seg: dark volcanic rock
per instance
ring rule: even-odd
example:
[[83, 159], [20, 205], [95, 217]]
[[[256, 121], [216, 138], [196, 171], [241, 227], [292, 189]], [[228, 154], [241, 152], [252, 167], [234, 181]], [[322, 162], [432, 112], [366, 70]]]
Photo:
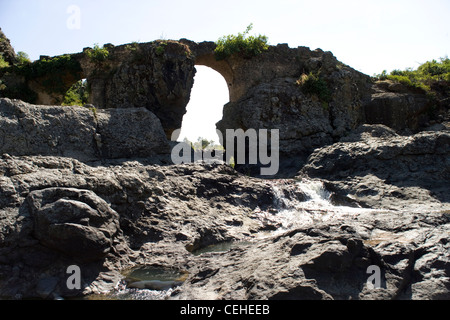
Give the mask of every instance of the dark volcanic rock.
[[399, 93], [388, 92], [382, 91], [382, 92], [373, 94], [370, 103], [367, 104], [365, 108], [366, 118], [367, 123], [372, 124], [383, 124], [397, 130], [409, 128], [415, 129], [419, 127], [420, 121], [419, 115], [424, 113], [429, 105], [429, 99], [423, 94]]
[[[388, 81], [374, 83], [372, 78], [342, 63], [331, 53], [320, 49], [312, 50], [306, 47], [291, 48], [285, 44], [270, 46], [267, 51], [250, 58], [235, 54], [223, 60], [217, 60], [214, 54], [215, 44], [211, 42], [197, 43], [183, 39], [179, 41], [167, 40], [116, 46], [104, 45], [109, 54], [106, 60], [98, 61], [89, 56], [92, 49], [86, 48], [81, 52], [67, 56], [71, 62], [58, 66], [58, 72], [50, 72], [27, 79], [14, 69], [1, 76], [8, 89], [3, 93], [7, 96], [18, 97], [37, 104], [54, 105], [62, 103], [65, 92], [44, 84], [55, 82], [68, 89], [78, 80], [87, 79], [90, 90], [89, 103], [99, 109], [132, 109], [145, 108], [158, 118], [167, 139], [171, 139], [172, 133], [181, 127], [196, 73], [195, 65], [205, 65], [219, 72], [225, 79], [230, 92], [230, 102], [224, 108], [223, 119], [216, 125], [225, 138], [226, 129], [257, 129], [280, 130], [280, 150], [283, 167], [300, 158], [305, 158], [317, 148], [332, 144], [364, 123], [386, 125], [398, 130], [416, 130], [423, 127], [432, 117], [448, 110], [448, 87], [445, 83], [433, 85], [433, 100], [421, 90], [416, 90]], [[311, 89], [303, 86], [305, 77], [312, 79]], [[39, 69], [41, 61], [35, 61], [29, 67]], [[37, 96], [32, 102], [28, 96]]]
[[[179, 269], [188, 274], [183, 284], [173, 290], [171, 299], [449, 299], [449, 248], [450, 220], [448, 204], [442, 203], [433, 210], [415, 205], [396, 211], [349, 208], [311, 206], [305, 187], [308, 181], [280, 180], [261, 180], [241, 175], [228, 166], [221, 164], [196, 164], [161, 167], [136, 161], [120, 162], [91, 166], [67, 158], [45, 157], [15, 157], [4, 155], [0, 160], [0, 205], [0, 295], [14, 297], [68, 297], [81, 294], [104, 293], [113, 290], [122, 278], [120, 271], [136, 266], [152, 265]], [[82, 271], [82, 289], [73, 291], [67, 288], [67, 267], [78, 264]], [[382, 274], [381, 289], [373, 290], [368, 286], [367, 268], [372, 265], [380, 266]], [[225, 251], [194, 254], [199, 249], [230, 242], [236, 243]], [[305, 221], [285, 230], [283, 219], [293, 214]], [[377, 135], [393, 135], [390, 131], [377, 128]]]
[[[312, 51], [304, 47], [292, 49], [282, 45], [270, 48], [267, 52], [253, 59], [241, 63], [236, 71], [236, 82], [246, 78], [247, 87], [238, 99], [233, 100], [224, 107], [223, 119], [216, 126], [226, 138], [226, 129], [267, 129], [271, 130], [278, 129], [280, 134], [280, 145], [281, 161], [307, 156], [316, 148], [331, 144], [336, 140], [364, 123], [365, 117], [363, 105], [370, 99], [371, 91], [371, 83], [369, 77], [341, 63], [329, 52], [324, 52], [319, 49]], [[321, 81], [328, 96], [324, 98], [320, 98], [317, 92], [304, 91], [298, 81], [301, 77], [309, 74], [320, 74]]]
[[[35, 280], [43, 273], [59, 279], [55, 292], [61, 295], [109, 291], [118, 283], [118, 271], [136, 263], [156, 263], [161, 257], [166, 265], [172, 264], [173, 257], [185, 263], [190, 251], [223, 241], [242, 239], [263, 227], [259, 220], [250, 218], [251, 213], [258, 208], [265, 210], [274, 204], [270, 185], [237, 175], [230, 167], [223, 165], [186, 165], [165, 167], [129, 162], [103, 167], [91, 167], [69, 158], [42, 157], [28, 157], [18, 158], [5, 155], [0, 161], [1, 184], [0, 232], [0, 269], [2, 285], [0, 295], [13, 296], [18, 293], [24, 296], [37, 296]], [[84, 285], [81, 291], [73, 292], [67, 290], [65, 268], [75, 264], [82, 268]], [[107, 272], [113, 272], [117, 283], [102, 280]], [[156, 248], [167, 245], [161, 256]]]
[[2, 99], [0, 101], [0, 153], [7, 153], [13, 155], [55, 155], [66, 156], [83, 160], [92, 160], [96, 158], [95, 152], [96, 148], [94, 139], [96, 128], [95, 119], [93, 114], [89, 109], [80, 107], [36, 106], [28, 104], [18, 100]]
[[151, 112], [144, 108], [134, 109], [113, 109], [98, 111], [96, 112], [97, 126], [96, 141], [102, 157], [108, 159], [113, 159], [139, 157], [151, 157], [160, 154], [170, 154], [170, 147], [161, 125], [160, 120]]
[[107, 203], [91, 191], [63, 188], [50, 188], [31, 192], [26, 200], [34, 225], [33, 235], [45, 246], [82, 261], [93, 261], [103, 259], [111, 249], [114, 239], [119, 231], [119, 215], [111, 209]]
[[[173, 299], [450, 299], [450, 196], [450, 134], [444, 117], [427, 131], [403, 137], [394, 130], [416, 129], [425, 124], [430, 105], [423, 92], [413, 92], [393, 83], [373, 83], [369, 77], [341, 63], [329, 52], [301, 47], [292, 49], [285, 45], [272, 46], [262, 54], [248, 60], [238, 54], [218, 62], [214, 56], [215, 43], [198, 43], [182, 40], [116, 46], [108, 45], [108, 58], [101, 62], [88, 57], [89, 48], [70, 56], [71, 63], [32, 81], [14, 73], [6, 75], [8, 89], [36, 95], [41, 104], [61, 102], [61, 92], [48, 93], [38, 81], [60, 79], [67, 88], [80, 77], [87, 78], [91, 89], [90, 104], [84, 107], [39, 106], [8, 99], [0, 99], [0, 297], [51, 299], [112, 292], [130, 268], [147, 266], [176, 269], [184, 277], [169, 282], [178, 287], [166, 293]], [[281, 174], [288, 176], [294, 168], [297, 179], [262, 180], [240, 174], [224, 163], [167, 165], [172, 131], [180, 128], [195, 74], [194, 64], [210, 66], [224, 75], [230, 89], [230, 103], [225, 106], [223, 119], [216, 126], [223, 132], [227, 129], [280, 129]], [[81, 269], [80, 289], [67, 286], [69, 266]], [[368, 282], [372, 267], [380, 269], [380, 289]], [[435, 102], [439, 109], [449, 108], [445, 86]], [[306, 90], [302, 81], [309, 77], [322, 92]], [[0, 49], [12, 61], [15, 54], [4, 39]], [[143, 280], [137, 287], [155, 287], [155, 280]], [[361, 125], [368, 122], [389, 124], [393, 129], [380, 125]]]
[[0, 98], [0, 153], [20, 156], [29, 155], [41, 155], [70, 157], [82, 161], [93, 161], [105, 158], [110, 159], [134, 157], [150, 157], [170, 153], [170, 147], [159, 119], [152, 113], [145, 108], [133, 109], [98, 110], [85, 107], [39, 106], [33, 105], [17, 100]]
[[12, 46], [9, 39], [8, 39], [0, 28], [0, 53], [3, 57], [5, 61], [9, 63], [11, 65], [15, 63], [16, 61], [16, 54], [13, 47]]
[[166, 137], [170, 139], [172, 132], [181, 127], [183, 117], [186, 112], [186, 107], [190, 98], [190, 92], [193, 85], [195, 72], [194, 60], [187, 46], [175, 41], [157, 41], [150, 43], [123, 46], [111, 48], [108, 63], [100, 67], [91, 63], [87, 59], [81, 60], [87, 74], [87, 78], [93, 89], [92, 96], [90, 102], [99, 108], [146, 108], [159, 118], [166, 133]]
[[398, 208], [407, 205], [426, 205], [430, 207], [438, 206], [442, 202], [450, 202], [448, 187], [450, 180], [450, 133], [446, 131], [428, 131], [409, 136], [399, 136], [391, 129], [378, 125], [365, 125], [338, 143], [316, 150], [310, 157], [306, 166], [300, 172], [310, 177], [322, 178], [330, 182], [329, 186], [332, 190], [345, 195], [350, 195], [355, 199], [371, 207]]
[[[376, 300], [399, 299], [450, 299], [450, 284], [448, 277], [450, 269], [447, 238], [450, 231], [449, 226], [449, 212], [421, 213], [410, 213], [405, 220], [406, 212], [361, 212], [352, 217], [334, 218], [325, 222], [317, 222], [313, 225], [291, 231], [272, 237], [220, 254], [204, 258], [203, 263], [174, 294], [175, 299], [291, 299], [298, 300], [361, 299]], [[373, 290], [368, 284], [368, 266], [380, 266], [381, 274], [381, 287]]]

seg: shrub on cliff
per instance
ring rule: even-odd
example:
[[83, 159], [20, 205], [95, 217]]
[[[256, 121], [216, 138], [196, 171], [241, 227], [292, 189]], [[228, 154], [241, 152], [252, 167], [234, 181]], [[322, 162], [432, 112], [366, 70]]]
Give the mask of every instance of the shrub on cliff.
[[89, 49], [86, 53], [89, 58], [94, 62], [96, 63], [100, 63], [106, 60], [109, 56], [109, 52], [107, 48], [103, 47], [101, 47], [97, 44], [95, 44], [93, 49]]
[[27, 65], [27, 64], [31, 63], [31, 61], [28, 54], [24, 52], [20, 51], [17, 54], [17, 65], [20, 66]]
[[[75, 58], [70, 55], [63, 55], [51, 58], [49, 57], [43, 57], [39, 60], [32, 62], [27, 54], [23, 52], [19, 52], [16, 57], [15, 61], [13, 65], [7, 63], [3, 64], [2, 73], [9, 73], [15, 79], [23, 78], [23, 80], [12, 81], [13, 85], [9, 85], [3, 80], [2, 90], [1, 95], [12, 99], [19, 99], [31, 103], [35, 103], [37, 98], [37, 94], [29, 88], [28, 84], [31, 80], [39, 83], [47, 93], [65, 94], [67, 90], [65, 84], [66, 80], [71, 78], [78, 79], [80, 78], [82, 71], [81, 65]], [[0, 66], [2, 65], [0, 54]]]
[[74, 84], [67, 92], [65, 95], [62, 105], [67, 106], [81, 106], [85, 105], [88, 101], [89, 94], [88, 85], [86, 80], [80, 80]]
[[433, 80], [441, 80], [450, 81], [450, 59], [447, 57], [440, 59], [440, 63], [435, 60], [430, 61], [423, 64], [418, 68], [418, 72], [425, 76], [429, 77]]
[[314, 73], [310, 72], [309, 74], [303, 74], [297, 82], [301, 89], [304, 94], [314, 95], [318, 97], [326, 106], [331, 100], [331, 93], [329, 89], [326, 81], [322, 78], [321, 78], [319, 73]]
[[401, 83], [409, 87], [421, 89], [427, 92], [431, 91], [431, 85], [434, 83], [443, 81], [450, 82], [450, 59], [446, 57], [439, 60], [441, 61], [433, 60], [429, 61], [421, 65], [415, 70], [410, 68], [405, 70], [393, 70], [389, 75], [385, 69], [381, 74], [373, 76], [375, 80], [390, 80]]
[[64, 94], [67, 90], [64, 84], [65, 80], [68, 76], [79, 79], [82, 69], [80, 64], [72, 55], [62, 55], [52, 58], [48, 57], [41, 58], [40, 60], [33, 62], [27, 62], [26, 56], [24, 56], [21, 62], [14, 66], [17, 74], [24, 76], [27, 81], [34, 80], [38, 80], [40, 83], [48, 93], [55, 93]]
[[79, 72], [82, 70], [79, 62], [70, 55], [62, 55], [57, 57], [49, 58], [43, 58], [39, 60], [32, 63], [26, 63], [25, 58], [21, 63], [16, 66], [18, 73], [24, 76], [28, 79], [35, 79], [52, 75], [58, 75], [65, 71], [69, 71], [75, 73]]
[[6, 61], [5, 60], [2, 54], [0, 52], [0, 69], [9, 67], [9, 63]]
[[231, 35], [225, 36], [219, 39], [216, 43], [215, 55], [217, 60], [222, 60], [227, 58], [235, 54], [241, 54], [245, 58], [250, 58], [255, 56], [259, 54], [268, 49], [268, 37], [263, 35], [253, 36], [248, 36], [249, 32], [253, 29], [253, 24], [250, 24], [244, 33], [238, 33], [238, 35]]

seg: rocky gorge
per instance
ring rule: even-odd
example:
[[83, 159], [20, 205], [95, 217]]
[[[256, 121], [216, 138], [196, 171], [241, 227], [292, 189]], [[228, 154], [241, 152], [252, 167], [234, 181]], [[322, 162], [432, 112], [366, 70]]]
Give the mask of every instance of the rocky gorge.
[[[11, 94], [15, 85], [35, 92], [34, 101], [16, 95], [1, 93], [0, 110], [0, 298], [68, 299], [82, 296], [118, 298], [124, 290], [136, 299], [153, 297], [177, 300], [325, 300], [450, 299], [450, 133], [448, 96], [439, 96], [437, 101], [430, 102], [425, 94], [388, 81], [373, 83], [369, 77], [339, 62], [331, 53], [302, 47], [292, 49], [285, 45], [271, 46], [267, 52], [251, 59], [234, 56], [219, 62], [213, 57], [214, 42], [196, 43], [184, 40], [109, 47], [109, 58], [101, 62], [90, 60], [86, 52], [70, 55], [79, 65], [76, 73], [63, 67], [36, 77], [22, 76], [12, 69], [0, 73]], [[172, 133], [181, 125], [197, 64], [211, 66], [223, 75], [230, 87], [230, 103], [225, 106], [223, 119], [217, 125], [218, 129], [280, 129], [280, 175], [264, 179], [223, 162], [171, 164]], [[65, 88], [78, 79], [87, 78], [91, 86], [90, 102], [85, 106], [60, 106], [61, 95], [44, 86], [53, 76], [66, 81]], [[327, 99], [302, 91], [297, 80], [308, 73], [320, 73], [329, 88]], [[176, 276], [144, 279], [132, 273], [145, 268], [163, 270]], [[79, 289], [68, 286], [70, 265], [79, 267], [81, 279]], [[381, 271], [379, 289], [370, 285], [368, 269], [376, 265]], [[8, 48], [8, 59], [13, 63], [15, 53]]]

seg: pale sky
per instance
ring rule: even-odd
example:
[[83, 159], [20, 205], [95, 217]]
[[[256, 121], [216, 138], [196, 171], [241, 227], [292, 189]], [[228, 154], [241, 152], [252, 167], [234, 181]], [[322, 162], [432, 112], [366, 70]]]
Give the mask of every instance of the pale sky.
[[[96, 43], [102, 44], [111, 43], [118, 45], [135, 41], [146, 42], [158, 39], [174, 39], [187, 38], [194, 41], [216, 41], [220, 36], [242, 32], [250, 23], [254, 24], [253, 33], [269, 36], [269, 44], [288, 43], [290, 47], [307, 46], [313, 50], [317, 48], [333, 52], [337, 59], [364, 73], [371, 75], [385, 70], [416, 68], [420, 63], [449, 55], [450, 49], [450, 0], [341, 0], [319, 1], [287, 0], [267, 1], [229, 0], [225, 1], [199, 0], [161, 1], [157, 0], [0, 0], [0, 26], [16, 50], [28, 53], [33, 61], [41, 55], [54, 55], [79, 52], [85, 47], [91, 47]], [[210, 71], [199, 70], [185, 122], [193, 123], [192, 129], [182, 127], [190, 139], [195, 140], [200, 135], [214, 140], [214, 125], [221, 117], [224, 96], [227, 103], [226, 85], [220, 74], [215, 81]], [[80, 8], [80, 29], [69, 29], [66, 24], [71, 14], [67, 10], [72, 4]], [[207, 122], [211, 128], [204, 131], [195, 131], [203, 126]], [[203, 121], [188, 121], [189, 116], [196, 120], [203, 115]], [[189, 115], [196, 107], [200, 110], [197, 115]]]

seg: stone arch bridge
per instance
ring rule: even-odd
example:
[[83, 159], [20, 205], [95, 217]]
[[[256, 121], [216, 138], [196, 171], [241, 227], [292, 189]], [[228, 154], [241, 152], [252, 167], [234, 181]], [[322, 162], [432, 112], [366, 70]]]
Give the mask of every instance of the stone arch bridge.
[[[315, 149], [335, 142], [361, 125], [379, 123], [398, 129], [417, 127], [421, 114], [426, 114], [427, 102], [422, 96], [404, 92], [391, 92], [379, 84], [374, 84], [369, 76], [365, 75], [338, 61], [331, 52], [325, 52], [320, 49], [312, 50], [306, 47], [291, 48], [284, 44], [273, 46], [261, 54], [252, 58], [245, 58], [237, 54], [219, 61], [214, 56], [215, 42], [198, 43], [185, 39], [177, 41], [162, 40], [146, 43], [135, 43], [117, 46], [103, 45], [108, 52], [107, 57], [98, 57], [92, 54], [95, 50], [87, 47], [79, 53], [50, 58], [45, 56], [30, 65], [31, 75], [22, 78], [22, 88], [32, 92], [36, 100], [27, 102], [43, 105], [60, 105], [66, 91], [80, 79], [87, 79], [89, 86], [89, 103], [100, 109], [119, 109], [144, 108], [152, 112], [160, 121], [166, 137], [170, 140], [173, 132], [181, 126], [194, 81], [195, 65], [208, 66], [220, 73], [227, 82], [231, 101], [224, 106], [223, 119], [215, 126], [224, 133], [226, 129], [278, 129], [280, 134], [279, 148], [281, 156], [298, 161], [299, 156], [305, 158]], [[309, 79], [320, 83], [320, 90], [305, 90], [302, 80]], [[45, 72], [37, 72], [41, 66], [46, 66]]]
[[[101, 61], [89, 56], [90, 48], [85, 48], [83, 52], [69, 55], [71, 60], [79, 64], [79, 69], [74, 71], [73, 64], [61, 65], [56, 73], [49, 73], [28, 82], [28, 86], [37, 94], [36, 104], [53, 105], [61, 104], [64, 92], [80, 79], [87, 79], [90, 87], [89, 103], [100, 109], [144, 107], [151, 111], [160, 119], [167, 136], [170, 137], [173, 131], [181, 127], [182, 119], [189, 101], [195, 74], [195, 65], [202, 65], [212, 68], [221, 74], [227, 82], [230, 95], [230, 104], [236, 103], [248, 93], [250, 89], [278, 78], [289, 78], [293, 81], [299, 78], [302, 73], [318, 69], [336, 69], [337, 61], [331, 53], [318, 50], [312, 51], [304, 47], [292, 49], [285, 45], [272, 46], [266, 53], [252, 59], [245, 59], [239, 56], [234, 56], [220, 61], [216, 60], [214, 53], [215, 42], [196, 43], [186, 39], [178, 41], [156, 41], [148, 43], [136, 43], [118, 46], [107, 44], [103, 47], [108, 50], [109, 56]], [[57, 91], [44, 86], [56, 81], [60, 84]], [[41, 56], [42, 60], [50, 58]], [[53, 76], [57, 78], [50, 81]], [[273, 95], [277, 95], [276, 89]]]

